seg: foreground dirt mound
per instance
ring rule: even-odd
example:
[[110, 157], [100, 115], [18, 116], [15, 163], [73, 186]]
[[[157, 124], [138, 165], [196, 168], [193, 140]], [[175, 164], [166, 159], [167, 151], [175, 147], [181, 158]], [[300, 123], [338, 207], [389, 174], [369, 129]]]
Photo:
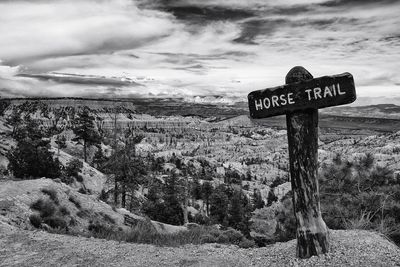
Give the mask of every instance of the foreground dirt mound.
[[158, 247], [150, 245], [134, 244], [96, 239], [52, 234], [41, 231], [31, 231], [23, 230], [4, 224], [0, 224], [0, 266], [135, 266], [375, 266], [400, 266], [400, 249], [377, 233], [362, 231], [331, 231], [331, 252], [323, 256], [304, 260], [295, 259], [295, 240], [284, 243], [278, 243], [269, 247], [254, 249], [241, 249], [236, 246], [229, 246], [213, 244], [208, 244], [199, 246], [191, 245], [176, 248], [168, 247]]

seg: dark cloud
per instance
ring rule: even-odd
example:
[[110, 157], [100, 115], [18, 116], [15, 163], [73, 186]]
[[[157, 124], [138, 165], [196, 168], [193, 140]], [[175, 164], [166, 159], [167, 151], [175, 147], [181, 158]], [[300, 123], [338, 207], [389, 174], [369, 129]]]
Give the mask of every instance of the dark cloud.
[[263, 35], [267, 36], [273, 33], [278, 27], [280, 25], [287, 23], [287, 20], [281, 19], [272, 20], [266, 19], [253, 19], [245, 22], [241, 24], [242, 30], [242, 31], [239, 37], [233, 40], [235, 42], [247, 44], [256, 44], [254, 40], [258, 35]]
[[123, 80], [116, 78], [109, 78], [105, 77], [97, 76], [77, 75], [73, 74], [51, 73], [53, 74], [19, 74], [15, 76], [22, 77], [33, 78], [38, 80], [53, 81], [59, 83], [79, 84], [86, 85], [114, 86], [118, 87], [129, 86], [142, 86], [142, 85], [133, 81], [129, 79], [127, 80]]
[[332, 0], [319, 4], [322, 6], [332, 7], [343, 6], [348, 6], [361, 5], [359, 6], [366, 5], [376, 4], [378, 5], [383, 4], [387, 4], [398, 3], [398, 0]]
[[223, 7], [211, 7], [189, 6], [165, 6], [163, 9], [168, 12], [172, 13], [176, 18], [189, 21], [201, 23], [202, 22], [212, 21], [229, 20], [235, 20], [247, 18], [255, 16], [253, 12], [248, 10], [234, 9]]

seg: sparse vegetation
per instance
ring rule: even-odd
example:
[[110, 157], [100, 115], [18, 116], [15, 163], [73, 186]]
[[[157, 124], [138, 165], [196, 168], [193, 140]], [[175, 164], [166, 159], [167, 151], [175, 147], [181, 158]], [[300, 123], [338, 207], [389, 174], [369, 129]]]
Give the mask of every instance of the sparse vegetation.
[[122, 241], [134, 243], [140, 243], [153, 244], [159, 246], [179, 246], [187, 244], [219, 243], [224, 244], [235, 244], [245, 248], [253, 247], [255, 243], [247, 239], [239, 232], [232, 229], [225, 230], [225, 231], [212, 227], [203, 226], [194, 228], [190, 230], [178, 232], [173, 234], [164, 234], [158, 233], [152, 224], [149, 220], [141, 221], [127, 232], [121, 231], [113, 226], [97, 223], [89, 224], [90, 236], [97, 238]]
[[51, 188], [44, 188], [40, 191], [43, 193], [49, 196], [49, 197], [54, 203], [58, 205], [59, 204], [59, 200], [58, 199], [56, 190]]
[[53, 201], [49, 200], [47, 200], [39, 199], [30, 206], [31, 208], [40, 212], [40, 216], [43, 218], [52, 216], [56, 211], [56, 206]]
[[[56, 197], [57, 203], [51, 198], [46, 200], [39, 199], [31, 204], [30, 208], [39, 212], [39, 214], [31, 214], [30, 219], [31, 224], [37, 228], [41, 227], [41, 224], [44, 223], [54, 229], [59, 229], [68, 230], [66, 221], [64, 217], [70, 213], [65, 207], [58, 207], [58, 200]], [[51, 196], [54, 196], [54, 194], [50, 193]], [[52, 190], [48, 191], [52, 193]]]

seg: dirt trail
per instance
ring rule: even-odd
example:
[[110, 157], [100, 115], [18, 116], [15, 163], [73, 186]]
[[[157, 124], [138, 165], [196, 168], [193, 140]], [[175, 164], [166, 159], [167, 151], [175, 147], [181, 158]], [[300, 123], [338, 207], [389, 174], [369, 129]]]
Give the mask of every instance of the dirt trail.
[[191, 245], [175, 248], [111, 241], [89, 238], [51, 234], [46, 232], [21, 230], [4, 224], [0, 224], [0, 266], [311, 266], [400, 266], [400, 249], [378, 234], [365, 231], [331, 231], [331, 252], [326, 255], [305, 260], [299, 260], [295, 258], [295, 240], [284, 243], [278, 243], [269, 247], [253, 249], [241, 249], [236, 246], [229, 246], [213, 244], [208, 244], [199, 246]]

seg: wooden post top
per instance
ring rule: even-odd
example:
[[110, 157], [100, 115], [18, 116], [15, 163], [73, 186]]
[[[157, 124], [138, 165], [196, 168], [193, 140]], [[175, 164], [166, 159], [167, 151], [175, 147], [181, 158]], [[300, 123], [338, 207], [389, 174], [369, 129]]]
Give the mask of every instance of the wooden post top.
[[285, 81], [286, 84], [289, 84], [307, 80], [313, 79], [313, 75], [307, 71], [304, 67], [300, 66], [295, 66], [290, 70], [286, 76]]

